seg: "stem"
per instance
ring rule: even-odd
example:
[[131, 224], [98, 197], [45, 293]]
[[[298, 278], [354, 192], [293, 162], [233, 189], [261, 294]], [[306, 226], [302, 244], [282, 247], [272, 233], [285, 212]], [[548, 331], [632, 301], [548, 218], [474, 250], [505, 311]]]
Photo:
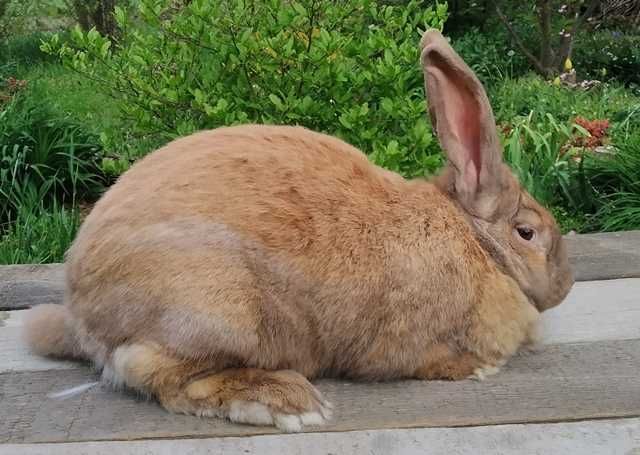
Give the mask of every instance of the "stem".
[[316, 0], [313, 0], [311, 6], [310, 14], [309, 19], [309, 27], [307, 35], [307, 39], [308, 41], [307, 45], [305, 58], [304, 62], [297, 91], [298, 96], [300, 96], [304, 83], [304, 77], [308, 68], [308, 64], [310, 56], [309, 55], [312, 45], [314, 22], [316, 12], [315, 8], [316, 4]]
[[[240, 59], [243, 70], [251, 95], [252, 100], [256, 100], [256, 94], [252, 84], [248, 69], [245, 60]], [[239, 57], [241, 53], [236, 41], [235, 36], [235, 32], [230, 26], [228, 29], [233, 45], [237, 52]]]

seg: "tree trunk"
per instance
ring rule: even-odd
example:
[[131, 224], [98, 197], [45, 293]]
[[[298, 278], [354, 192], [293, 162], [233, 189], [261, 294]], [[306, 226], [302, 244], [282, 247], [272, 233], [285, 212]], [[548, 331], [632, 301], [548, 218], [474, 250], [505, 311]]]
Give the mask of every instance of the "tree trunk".
[[115, 23], [114, 13], [115, 9], [115, 0], [98, 0], [96, 7], [93, 13], [93, 22], [96, 28], [102, 35], [112, 37], [114, 36], [116, 24]]
[[88, 6], [85, 1], [81, 0], [72, 0], [72, 7], [79, 24], [84, 31], [91, 29], [91, 23], [89, 11]]
[[551, 9], [550, 0], [536, 0], [536, 6], [540, 31], [541, 44], [540, 49], [540, 56], [539, 56], [541, 65], [546, 69], [550, 69], [553, 64], [553, 58], [551, 44]]

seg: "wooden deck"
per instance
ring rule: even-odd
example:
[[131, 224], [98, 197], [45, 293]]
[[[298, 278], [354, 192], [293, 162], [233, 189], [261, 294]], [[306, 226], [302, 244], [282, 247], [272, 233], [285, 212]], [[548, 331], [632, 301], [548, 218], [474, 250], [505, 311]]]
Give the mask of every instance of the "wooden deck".
[[0, 454], [192, 454], [201, 453], [224, 454], [420, 454], [443, 453], [470, 454], [497, 453], [584, 454], [611, 454], [640, 455], [640, 231], [613, 234], [602, 234], [567, 237], [578, 281], [565, 303], [543, 315], [544, 343], [539, 352], [518, 355], [499, 374], [484, 381], [438, 382], [405, 381], [380, 384], [366, 384], [327, 380], [317, 382], [318, 387], [335, 406], [335, 416], [328, 426], [308, 428], [307, 433], [286, 435], [269, 428], [236, 425], [218, 420], [168, 414], [153, 402], [98, 386], [67, 400], [48, 399], [47, 394], [95, 380], [98, 376], [87, 366], [70, 362], [57, 362], [32, 356], [19, 337], [23, 316], [31, 305], [61, 302], [64, 275], [60, 265], [0, 267]]

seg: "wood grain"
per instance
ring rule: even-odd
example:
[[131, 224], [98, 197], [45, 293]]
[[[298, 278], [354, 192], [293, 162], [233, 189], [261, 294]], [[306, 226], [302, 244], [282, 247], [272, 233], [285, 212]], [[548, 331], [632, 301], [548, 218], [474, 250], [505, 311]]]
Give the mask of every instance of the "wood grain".
[[[543, 423], [603, 418], [640, 417], [640, 340], [627, 340], [545, 346], [542, 352], [517, 356], [500, 374], [485, 381], [439, 382], [407, 381], [362, 384], [334, 381], [319, 381], [318, 386], [336, 406], [336, 415], [330, 425], [310, 429], [325, 432], [426, 427], [451, 427], [519, 423]], [[268, 428], [234, 425], [215, 419], [205, 419], [169, 414], [153, 402], [143, 401], [132, 396], [97, 386], [73, 398], [59, 401], [47, 398], [48, 393], [95, 380], [89, 369], [77, 368], [69, 370], [1, 373], [0, 378], [0, 442], [9, 443], [61, 442], [103, 440], [126, 440], [152, 438], [249, 436], [276, 432]]]
[[569, 342], [580, 342], [606, 340], [619, 340], [640, 338], [640, 278], [630, 278], [599, 281], [578, 282], [574, 286], [566, 301], [554, 308], [542, 313], [542, 342], [546, 344], [555, 344]]
[[45, 265], [26, 265], [0, 266], [0, 310], [21, 309], [44, 303], [62, 303], [64, 288], [64, 270], [61, 264], [49, 264]]
[[374, 430], [337, 433], [326, 433], [267, 435], [239, 438], [218, 438], [70, 443], [48, 444], [11, 444], [0, 447], [0, 455], [131, 455], [148, 454], [161, 455], [190, 454], [226, 455], [239, 453], [247, 455], [325, 455], [329, 454], [378, 455], [402, 454], [409, 455], [475, 455], [499, 453], [503, 455], [537, 454], [544, 455], [560, 455], [575, 454], [606, 455], [615, 454], [640, 455], [640, 419], [625, 419], [546, 424], [512, 425], [501, 425], [482, 427], [403, 429], [399, 430]]
[[78, 366], [74, 362], [54, 360], [37, 356], [30, 351], [23, 339], [23, 320], [26, 314], [29, 310], [16, 310], [18, 311], [0, 312], [0, 372], [15, 371], [30, 371], [64, 369], [74, 368]]
[[600, 280], [618, 278], [640, 277], [640, 230], [614, 233], [603, 233], [583, 235], [566, 236], [570, 257], [570, 261], [574, 268], [574, 272], [577, 280], [582, 281]]

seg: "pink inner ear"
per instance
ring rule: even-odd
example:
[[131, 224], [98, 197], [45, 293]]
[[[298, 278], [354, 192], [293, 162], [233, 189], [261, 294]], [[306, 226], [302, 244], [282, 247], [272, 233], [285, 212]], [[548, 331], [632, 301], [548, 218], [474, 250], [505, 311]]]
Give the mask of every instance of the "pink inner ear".
[[468, 155], [465, 161], [467, 161], [467, 168], [465, 174], [473, 169], [465, 179], [473, 179], [472, 184], [479, 185], [479, 177], [481, 170], [482, 163], [480, 145], [480, 127], [479, 114], [476, 101], [472, 98], [471, 100], [467, 100], [461, 107], [461, 111], [458, 113], [457, 134], [462, 143], [464, 149]]
[[482, 165], [481, 148], [481, 136], [480, 111], [478, 102], [459, 73], [445, 66], [440, 76], [444, 80], [439, 85], [443, 88], [442, 101], [448, 128], [460, 146], [448, 151], [453, 161], [457, 163], [463, 173], [463, 179], [468, 190], [474, 192], [477, 188]]

